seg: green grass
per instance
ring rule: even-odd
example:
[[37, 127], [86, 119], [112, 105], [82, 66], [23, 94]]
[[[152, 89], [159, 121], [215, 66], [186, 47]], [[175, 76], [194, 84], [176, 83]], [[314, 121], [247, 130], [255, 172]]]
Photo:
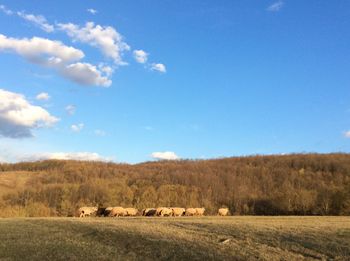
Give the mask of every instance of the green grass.
[[137, 217], [131, 218], [18, 218], [0, 219], [0, 260], [350, 260], [350, 217], [204, 217], [158, 218]]

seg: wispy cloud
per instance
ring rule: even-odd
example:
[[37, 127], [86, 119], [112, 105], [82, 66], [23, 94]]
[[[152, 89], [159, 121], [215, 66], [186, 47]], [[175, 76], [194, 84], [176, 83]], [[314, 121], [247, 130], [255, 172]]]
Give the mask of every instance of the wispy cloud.
[[15, 12], [3, 5], [0, 5], [0, 11], [1, 11], [7, 15], [14, 15], [14, 14], [25, 20], [26, 20], [36, 25], [42, 29], [43, 30], [49, 33], [54, 31], [55, 29], [53, 25], [49, 24], [45, 17], [42, 15], [40, 15], [28, 14], [23, 11], [21, 11]]
[[80, 124], [75, 124], [71, 125], [71, 130], [74, 132], [79, 132], [84, 128], [84, 124], [82, 123], [78, 123]]
[[97, 153], [89, 152], [52, 152], [48, 153], [35, 153], [28, 155], [18, 157], [20, 161], [30, 161], [47, 160], [51, 159], [62, 160], [70, 160], [91, 161], [111, 161], [111, 158], [105, 157], [102, 156]]
[[350, 130], [344, 132], [344, 137], [346, 138], [350, 138]]
[[269, 6], [268, 6], [266, 10], [272, 12], [276, 12], [280, 11], [283, 6], [284, 6], [284, 2], [282, 1], [278, 1], [274, 3]]
[[17, 12], [17, 15], [26, 20], [33, 23], [38, 26], [44, 31], [49, 33], [54, 31], [54, 26], [48, 23], [45, 17], [41, 15], [27, 14], [23, 12]]
[[70, 115], [74, 115], [76, 110], [76, 106], [74, 105], [67, 105], [65, 108], [66, 112]]
[[0, 162], [6, 162], [10, 163], [28, 161], [51, 160], [51, 159], [60, 160], [68, 160], [91, 161], [115, 161], [115, 156], [108, 156], [110, 157], [100, 155], [99, 153], [87, 151], [55, 151], [51, 152], [45, 151], [46, 152], [36, 151], [32, 151], [24, 146], [22, 150], [18, 144], [22, 144], [20, 140], [11, 140], [10, 143], [6, 142], [0, 144]]
[[102, 130], [98, 129], [96, 129], [95, 131], [94, 129], [94, 134], [97, 136], [102, 137], [106, 136], [106, 132]]
[[165, 73], [166, 72], [166, 68], [164, 64], [158, 63], [155, 63], [151, 64], [151, 70], [156, 71], [163, 73]]
[[94, 15], [99, 12], [95, 9], [91, 8], [90, 8], [86, 10], [88, 11], [86, 12], [88, 12]]
[[42, 79], [49, 79], [53, 77], [54, 76], [50, 74], [46, 74], [31, 72], [31, 75], [37, 78]]
[[40, 93], [36, 96], [36, 98], [37, 100], [46, 101], [50, 99], [50, 97], [48, 93], [44, 92]]
[[7, 15], [12, 15], [13, 13], [13, 11], [9, 9], [5, 6], [4, 5], [0, 5], [0, 11], [1, 11]]

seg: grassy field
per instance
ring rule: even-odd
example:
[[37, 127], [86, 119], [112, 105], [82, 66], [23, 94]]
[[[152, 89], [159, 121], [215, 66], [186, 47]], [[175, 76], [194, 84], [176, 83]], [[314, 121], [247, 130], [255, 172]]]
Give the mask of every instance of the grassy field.
[[350, 260], [350, 217], [204, 217], [158, 218], [136, 217], [131, 218], [22, 218], [0, 219], [0, 260], [127, 260]]

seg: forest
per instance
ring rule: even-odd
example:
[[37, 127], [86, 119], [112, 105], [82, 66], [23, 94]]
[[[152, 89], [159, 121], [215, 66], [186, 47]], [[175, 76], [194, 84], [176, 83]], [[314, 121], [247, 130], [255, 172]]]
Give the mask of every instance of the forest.
[[300, 154], [238, 157], [203, 160], [154, 161], [137, 164], [127, 164], [98, 162], [50, 160], [34, 162], [24, 162], [12, 164], [0, 164], [0, 217], [21, 216], [72, 216], [79, 206], [117, 206], [142, 208], [162, 206], [175, 207], [205, 207], [208, 215], [215, 214], [219, 207], [228, 207], [232, 215], [350, 215], [350, 154], [339, 154]]

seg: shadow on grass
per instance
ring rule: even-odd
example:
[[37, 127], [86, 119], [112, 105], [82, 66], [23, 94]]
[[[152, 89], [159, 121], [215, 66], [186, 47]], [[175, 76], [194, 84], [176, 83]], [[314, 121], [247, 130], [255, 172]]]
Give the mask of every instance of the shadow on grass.
[[163, 237], [157, 237], [146, 232], [130, 231], [109, 226], [101, 222], [96, 223], [74, 222], [66, 220], [32, 219], [13, 219], [9, 220], [0, 220], [0, 259], [19, 260], [92, 260], [207, 260], [238, 260], [238, 258], [225, 256], [210, 249], [204, 248], [195, 242], [178, 241], [176, 237], [172, 238], [168, 235]]

